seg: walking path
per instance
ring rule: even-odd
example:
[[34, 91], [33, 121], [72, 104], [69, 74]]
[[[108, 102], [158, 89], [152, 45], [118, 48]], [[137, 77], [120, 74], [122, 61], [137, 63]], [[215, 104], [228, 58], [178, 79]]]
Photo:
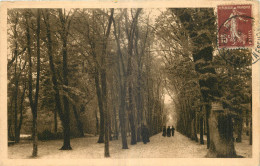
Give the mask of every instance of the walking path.
[[[122, 149], [121, 140], [116, 140], [110, 141], [110, 154], [111, 158], [202, 158], [206, 155], [207, 151], [206, 145], [201, 145], [197, 142], [193, 141], [177, 132], [176, 131], [174, 137], [163, 137], [162, 133], [155, 135], [150, 138], [150, 143], [144, 144], [141, 142], [137, 143], [137, 145], [128, 145], [129, 149]], [[99, 158], [104, 158], [104, 144], [100, 144], [96, 143], [99, 137], [85, 137], [83, 138], [79, 138], [71, 139], [71, 145], [74, 150], [68, 151], [64, 151], [58, 150], [62, 145], [62, 140], [43, 141], [39, 141], [38, 150], [39, 158], [42, 159], [76, 159]], [[19, 143], [8, 148], [8, 154], [9, 158], [29, 158], [31, 154], [32, 150], [32, 143]], [[130, 143], [130, 136], [128, 139], [128, 143]]]

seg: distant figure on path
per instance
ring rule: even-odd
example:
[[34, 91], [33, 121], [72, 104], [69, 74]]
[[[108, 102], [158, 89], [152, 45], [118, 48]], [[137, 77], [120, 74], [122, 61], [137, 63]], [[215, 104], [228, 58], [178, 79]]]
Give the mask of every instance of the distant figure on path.
[[162, 134], [165, 138], [166, 136], [166, 126], [164, 126], [163, 129], [163, 134]]
[[148, 142], [150, 142], [149, 137], [149, 130], [146, 125], [142, 125], [142, 129], [141, 134], [144, 145], [145, 144]]
[[171, 137], [171, 131], [170, 126], [168, 126], [167, 131], [167, 137]]
[[172, 132], [172, 136], [174, 136], [174, 131], [175, 129], [172, 125], [172, 130], [171, 128]]

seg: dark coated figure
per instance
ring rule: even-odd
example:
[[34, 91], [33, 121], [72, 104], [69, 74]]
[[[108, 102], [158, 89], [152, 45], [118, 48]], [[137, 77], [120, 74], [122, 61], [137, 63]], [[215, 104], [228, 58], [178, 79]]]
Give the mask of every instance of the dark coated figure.
[[166, 137], [166, 126], [163, 127], [163, 132], [162, 136]]
[[175, 128], [172, 126], [171, 130], [172, 132], [172, 136], [174, 136], [174, 132]]
[[142, 125], [141, 134], [144, 145], [145, 144], [148, 142], [150, 142], [149, 137], [149, 130], [147, 126], [146, 125]]
[[167, 131], [167, 137], [171, 137], [171, 130], [170, 126], [168, 126]]

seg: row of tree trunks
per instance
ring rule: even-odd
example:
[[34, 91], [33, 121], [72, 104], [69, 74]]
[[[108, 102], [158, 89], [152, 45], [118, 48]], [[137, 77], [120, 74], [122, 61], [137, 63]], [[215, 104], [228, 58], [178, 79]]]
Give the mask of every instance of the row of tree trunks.
[[136, 100], [137, 118], [136, 122], [137, 124], [137, 142], [140, 142], [141, 140], [141, 124], [143, 120], [143, 98], [141, 94], [141, 91], [143, 91], [143, 88], [141, 88], [141, 83], [143, 79], [142, 76], [142, 72], [143, 62], [142, 58], [144, 55], [145, 48], [147, 41], [148, 34], [149, 32], [148, 28], [147, 28], [145, 37], [143, 41], [143, 44], [141, 48], [141, 49], [140, 53], [138, 48], [139, 34], [139, 30], [137, 25], [135, 33], [135, 39], [134, 41], [137, 67], [137, 73], [136, 82], [137, 80], [136, 87], [137, 92], [136, 96]]
[[[19, 90], [18, 92], [19, 87], [20, 77], [22, 73], [26, 66], [26, 59], [25, 61], [19, 60], [19, 66], [18, 63], [18, 58], [23, 55], [23, 54], [26, 50], [26, 46], [21, 52], [18, 52], [18, 34], [17, 30], [18, 20], [20, 16], [18, 12], [16, 12], [15, 15], [14, 24], [12, 28], [14, 37], [14, 45], [15, 47], [13, 52], [13, 56], [11, 60], [11, 61], [8, 62], [8, 71], [14, 62], [15, 63], [14, 70], [15, 90], [13, 96], [11, 100], [11, 104], [10, 108], [12, 111], [13, 107], [13, 103], [14, 101], [14, 138], [11, 138], [11, 140], [14, 140], [17, 144], [20, 140], [20, 132], [22, 124], [23, 116], [22, 109], [23, 111], [23, 104], [26, 87], [26, 83], [23, 83], [23, 85], [24, 89], [22, 95], [21, 93], [20, 104], [18, 108], [18, 104]], [[9, 135], [13, 135], [10, 131], [11, 130], [13, 121], [12, 120], [7, 124], [11, 127], [8, 127], [8, 131]], [[18, 109], [20, 109], [20, 114], [19, 123], [18, 121]], [[23, 67], [21, 66], [23, 61], [24, 64]], [[13, 118], [12, 114], [11, 117]], [[20, 69], [20, 71], [17, 70]]]
[[149, 52], [146, 57], [145, 65], [146, 69], [146, 82], [145, 80], [146, 88], [146, 112], [144, 112], [146, 118], [144, 118], [142, 122], [143, 124], [147, 124], [150, 131], [151, 131], [152, 127], [152, 120], [153, 104], [153, 100], [152, 102], [153, 94], [153, 84], [151, 80], [151, 57], [150, 52]]
[[[13, 95], [15, 107], [14, 108], [14, 140], [15, 142], [19, 142], [20, 136], [20, 132], [17, 122], [18, 124], [18, 97], [19, 79], [19, 75], [17, 71], [18, 65], [18, 41], [17, 36], [18, 38], [17, 30], [18, 18], [19, 16], [17, 11], [16, 15], [15, 22], [13, 29], [15, 42], [14, 45], [15, 45], [14, 54], [15, 69], [14, 70], [15, 86], [14, 97]], [[21, 119], [20, 120], [21, 122]]]
[[[170, 9], [177, 17], [187, 32], [195, 47], [192, 51], [193, 61], [194, 61], [195, 69], [199, 76], [199, 84], [202, 97], [202, 102], [208, 104], [206, 115], [206, 121], [209, 120], [207, 128], [208, 132], [207, 131], [208, 136], [207, 143], [210, 143], [208, 157], [219, 157], [221, 154], [221, 157], [236, 157], [236, 156], [232, 139], [229, 135], [223, 135], [220, 137], [222, 131], [231, 129], [231, 126], [224, 127], [220, 122], [221, 120], [222, 124], [231, 125], [228, 121], [232, 122], [228, 115], [224, 116], [217, 112], [211, 112], [211, 102], [216, 102], [221, 96], [218, 89], [219, 84], [217, 82], [215, 69], [212, 65], [213, 55], [214, 50], [212, 44], [212, 39], [208, 34], [213, 32], [208, 33], [208, 29], [214, 29], [215, 24], [213, 19], [204, 26], [198, 26], [195, 24], [190, 25], [192, 22], [196, 22], [202, 18], [201, 15], [203, 15], [203, 19], [206, 19], [214, 17], [214, 11], [211, 9], [203, 9], [199, 10], [187, 9]], [[230, 133], [234, 133], [231, 130]], [[195, 31], [196, 28], [196, 33], [194, 33]]]
[[191, 105], [190, 100], [189, 98], [185, 97], [185, 94], [182, 98], [181, 100], [179, 97], [180, 109], [182, 113], [179, 114], [179, 118], [177, 124], [177, 130], [180, 131], [180, 132], [193, 140], [198, 141], [197, 134], [197, 123], [198, 123], [196, 119], [197, 119], [198, 114], [193, 110], [192, 109]]
[[[146, 56], [145, 49], [146, 41], [148, 34], [148, 27], [144, 37], [141, 41], [139, 38], [138, 27], [138, 18], [141, 12], [141, 9], [131, 9], [131, 11], [125, 9], [122, 13], [121, 18], [116, 22], [113, 18], [115, 40], [117, 45], [117, 73], [119, 89], [119, 115], [120, 127], [122, 139], [122, 146], [124, 149], [128, 148], [126, 139], [127, 131], [131, 131], [131, 144], [136, 144], [137, 141], [141, 141], [141, 124], [145, 124], [150, 130], [150, 134], [154, 134], [158, 132], [162, 127], [158, 126], [161, 122], [161, 114], [162, 110], [158, 107], [161, 107], [161, 102], [154, 93], [154, 89], [155, 87], [152, 79], [148, 77], [152, 77], [152, 73], [146, 69], [144, 75], [148, 78], [142, 77], [143, 70], [142, 72], [142, 57]], [[126, 52], [124, 52], [127, 56], [122, 55], [121, 47], [121, 37], [120, 33], [121, 19], [125, 18], [125, 32], [127, 39]], [[147, 55], [146, 57], [148, 60], [145, 68], [151, 68], [151, 56]], [[137, 72], [137, 77], [133, 78], [133, 72]], [[132, 19], [128, 19], [130, 11], [132, 14]], [[137, 64], [138, 68], [134, 71], [133, 66]], [[143, 111], [143, 105], [146, 104], [146, 111]], [[146, 82], [144, 86], [146, 89], [142, 88], [142, 82]], [[125, 109], [127, 109], [127, 121], [125, 121], [126, 116]], [[134, 107], [134, 103], [136, 103], [136, 112]], [[142, 95], [142, 91], [148, 91]], [[128, 99], [125, 102], [125, 97]], [[158, 84], [158, 89], [160, 86]]]

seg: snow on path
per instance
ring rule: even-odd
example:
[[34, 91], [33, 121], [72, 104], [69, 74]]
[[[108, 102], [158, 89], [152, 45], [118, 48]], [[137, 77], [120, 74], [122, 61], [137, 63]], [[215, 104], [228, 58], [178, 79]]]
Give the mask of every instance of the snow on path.
[[[128, 144], [129, 149], [122, 149], [121, 140], [116, 140], [110, 141], [110, 154], [111, 158], [187, 158], [201, 158], [205, 156], [207, 152], [206, 145], [201, 145], [193, 141], [177, 132], [175, 132], [175, 137], [163, 137], [161, 133], [155, 135], [150, 138], [150, 143], [144, 144], [142, 142], [138, 142], [137, 145], [132, 145]], [[60, 159], [64, 158], [69, 159], [73, 159], [100, 158], [104, 158], [104, 144], [100, 144], [96, 143], [99, 137], [85, 137], [83, 138], [79, 138], [71, 139], [71, 143], [73, 150], [68, 151], [64, 151], [58, 150], [62, 145], [62, 140], [43, 141], [39, 141], [38, 149], [39, 159]], [[9, 158], [29, 158], [31, 154], [32, 150], [32, 143], [21, 143], [8, 147], [8, 154]], [[130, 143], [130, 137], [128, 137], [128, 143]]]
[[197, 158], [201, 158], [205, 156], [207, 152], [206, 146], [202, 145], [200, 145], [197, 143], [184, 136], [177, 132], [176, 131], [174, 137], [162, 137], [161, 133], [154, 136], [150, 138], [150, 143], [146, 144], [141, 143], [143, 142], [138, 143], [138, 145], [130, 146], [130, 150], [119, 150], [114, 154], [110, 156], [113, 158], [178, 158], [183, 157], [181, 158], [187, 157], [191, 158], [193, 157]]

